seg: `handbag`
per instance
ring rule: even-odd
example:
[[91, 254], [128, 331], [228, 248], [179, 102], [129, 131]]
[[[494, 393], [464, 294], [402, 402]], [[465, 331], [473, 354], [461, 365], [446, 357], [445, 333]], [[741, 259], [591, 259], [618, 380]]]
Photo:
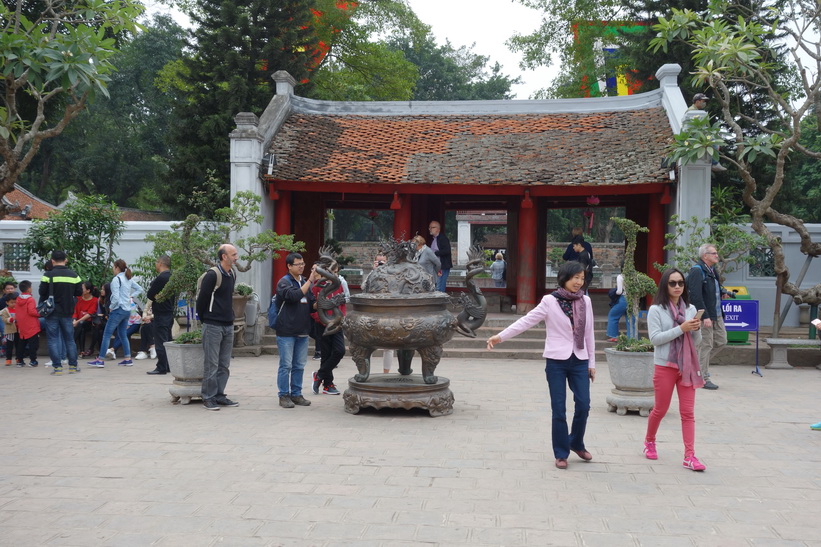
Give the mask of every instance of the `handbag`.
[[40, 317], [46, 318], [52, 315], [55, 310], [55, 304], [53, 294], [53, 274], [49, 278], [49, 296], [44, 300], [37, 305], [36, 309]]

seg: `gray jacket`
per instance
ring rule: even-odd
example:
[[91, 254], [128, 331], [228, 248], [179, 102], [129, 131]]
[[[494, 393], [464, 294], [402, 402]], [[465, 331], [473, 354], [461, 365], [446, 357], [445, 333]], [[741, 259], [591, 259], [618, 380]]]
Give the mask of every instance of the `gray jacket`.
[[440, 259], [436, 255], [432, 249], [425, 244], [421, 249], [417, 251], [417, 263], [427, 272], [431, 274], [436, 282], [441, 265]]
[[[650, 340], [654, 346], [654, 365], [666, 366], [670, 351], [670, 343], [683, 334], [681, 327], [674, 324], [673, 320], [668, 310], [658, 305], [652, 305], [649, 310], [648, 315], [648, 332]], [[688, 320], [694, 318], [696, 313], [696, 309], [692, 304], [687, 307], [685, 316]], [[691, 331], [696, 348], [698, 348], [702, 336], [700, 330]]]

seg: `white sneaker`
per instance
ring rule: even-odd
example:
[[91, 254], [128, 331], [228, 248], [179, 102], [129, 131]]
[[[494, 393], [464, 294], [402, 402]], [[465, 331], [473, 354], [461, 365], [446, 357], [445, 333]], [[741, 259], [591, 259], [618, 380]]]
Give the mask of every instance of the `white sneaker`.
[[152, 348], [149, 348], [149, 355], [151, 359], [157, 359], [157, 353], [155, 348], [154, 347], [150, 347]]
[[69, 360], [65, 359], [61, 361], [61, 365], [65, 367], [66, 366], [68, 366], [68, 361]]
[[50, 359], [49, 361], [44, 364], [45, 367], [52, 367], [53, 363]]
[[143, 360], [148, 358], [148, 354], [142, 351], [141, 351], [135, 356], [135, 360]]
[[113, 349], [109, 348], [106, 352], [105, 358], [110, 360], [114, 360], [116, 359], [116, 355]]

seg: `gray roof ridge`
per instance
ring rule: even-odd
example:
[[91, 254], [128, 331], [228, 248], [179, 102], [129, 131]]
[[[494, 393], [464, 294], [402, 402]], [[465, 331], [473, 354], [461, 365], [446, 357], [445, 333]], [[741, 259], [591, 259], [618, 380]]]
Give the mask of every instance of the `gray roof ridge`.
[[490, 115], [588, 113], [642, 110], [651, 108], [662, 107], [663, 90], [657, 89], [652, 91], [633, 95], [610, 97], [534, 100], [483, 100], [449, 101], [334, 101], [317, 100], [296, 96], [290, 96], [293, 113], [359, 116], [411, 116], [432, 115], [437, 116], [460, 115]]

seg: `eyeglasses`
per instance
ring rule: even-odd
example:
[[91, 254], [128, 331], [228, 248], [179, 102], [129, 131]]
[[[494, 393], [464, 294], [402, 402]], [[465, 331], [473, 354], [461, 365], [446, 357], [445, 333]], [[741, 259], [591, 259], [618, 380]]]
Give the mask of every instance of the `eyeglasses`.
[[685, 281], [683, 280], [679, 280], [681, 281], [668, 281], [668, 285], [671, 287], [676, 287], [676, 286], [680, 287], [684, 287], [685, 285]]
[[294, 263], [290, 265], [293, 267], [304, 267], [305, 265], [304, 261], [303, 263]]

